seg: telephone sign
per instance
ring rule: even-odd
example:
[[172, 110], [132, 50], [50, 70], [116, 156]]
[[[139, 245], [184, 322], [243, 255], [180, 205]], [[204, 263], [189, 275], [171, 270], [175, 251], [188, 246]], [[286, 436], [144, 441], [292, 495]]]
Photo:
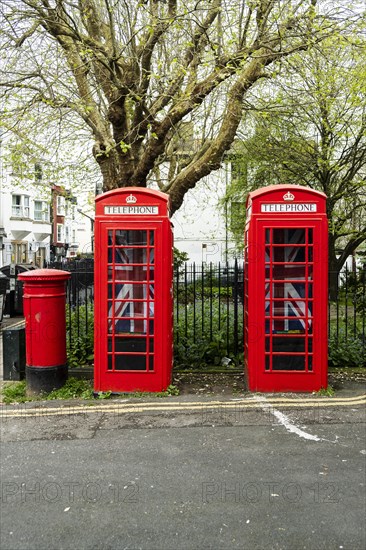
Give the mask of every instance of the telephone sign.
[[327, 387], [327, 331], [328, 235], [326, 211], [326, 196], [322, 193], [300, 186], [276, 185], [260, 189], [249, 194], [247, 202], [247, 220], [245, 234], [245, 290], [244, 294], [245, 326], [245, 365], [249, 389], [253, 391], [314, 391]]
[[121, 188], [96, 197], [95, 244], [95, 391], [164, 391], [170, 383], [172, 368], [172, 286], [173, 240], [168, 208], [168, 196], [158, 191], [142, 188]]

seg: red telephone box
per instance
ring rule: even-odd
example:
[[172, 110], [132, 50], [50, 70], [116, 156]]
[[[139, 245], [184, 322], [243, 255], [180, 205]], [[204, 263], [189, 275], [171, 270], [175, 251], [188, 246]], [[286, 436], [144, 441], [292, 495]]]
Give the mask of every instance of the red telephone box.
[[247, 201], [247, 219], [245, 233], [245, 265], [244, 320], [245, 365], [248, 384], [251, 391], [316, 391], [327, 386], [327, 360], [328, 340], [327, 336], [328, 278], [328, 232], [326, 212], [326, 196], [322, 193], [301, 186], [289, 185], [274, 185], [257, 190], [249, 194]]
[[173, 324], [172, 317], [173, 239], [168, 207], [168, 196], [156, 190], [132, 187], [113, 190], [96, 197], [95, 241], [95, 370], [94, 383], [95, 391], [163, 391], [170, 385], [172, 369]]

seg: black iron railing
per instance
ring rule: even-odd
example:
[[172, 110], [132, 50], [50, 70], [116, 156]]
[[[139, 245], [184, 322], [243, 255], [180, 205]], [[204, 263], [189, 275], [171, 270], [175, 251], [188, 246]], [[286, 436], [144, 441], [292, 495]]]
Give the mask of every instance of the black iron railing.
[[[182, 368], [202, 368], [209, 366], [230, 368], [241, 365], [243, 360], [243, 263], [236, 260], [229, 264], [186, 264], [174, 271], [174, 332], [175, 366]], [[358, 270], [356, 274], [346, 269], [339, 277], [334, 300], [329, 302], [329, 354], [332, 364], [340, 366], [366, 366], [366, 269]], [[93, 260], [80, 260], [65, 264], [53, 263], [49, 267], [69, 270], [71, 274], [67, 295], [67, 324], [69, 363], [73, 366], [92, 361], [93, 347], [92, 343], [94, 290], [93, 279]]]
[[186, 264], [180, 269], [175, 271], [174, 284], [174, 328], [175, 360], [178, 365], [185, 367], [204, 365], [219, 366], [235, 365], [242, 358], [243, 348], [243, 264], [236, 261], [232, 264]]

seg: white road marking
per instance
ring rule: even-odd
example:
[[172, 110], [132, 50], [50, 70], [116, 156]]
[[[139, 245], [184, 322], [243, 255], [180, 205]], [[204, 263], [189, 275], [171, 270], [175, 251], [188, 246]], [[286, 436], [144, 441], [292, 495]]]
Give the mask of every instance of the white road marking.
[[281, 424], [291, 433], [294, 433], [300, 437], [308, 440], [317, 441], [322, 441], [322, 438], [315, 435], [310, 434], [304, 431], [294, 424], [291, 421], [288, 416], [274, 408], [264, 397], [254, 396], [254, 399], [259, 402], [264, 410], [270, 412], [278, 421]]

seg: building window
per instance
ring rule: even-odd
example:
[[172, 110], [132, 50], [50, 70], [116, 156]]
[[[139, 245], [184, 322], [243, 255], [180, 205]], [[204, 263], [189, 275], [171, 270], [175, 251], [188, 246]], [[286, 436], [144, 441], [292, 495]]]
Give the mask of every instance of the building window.
[[34, 200], [34, 220], [36, 221], [40, 221], [49, 222], [49, 206], [46, 202], [38, 200]]
[[70, 230], [69, 226], [65, 226], [65, 243], [69, 244], [70, 242]]
[[12, 260], [13, 263], [20, 264], [27, 263], [28, 261], [28, 243], [26, 242], [13, 241], [12, 244], [13, 249]]
[[46, 260], [46, 248], [44, 247], [39, 247], [36, 257], [36, 265], [41, 268], [44, 267]]
[[64, 225], [62, 224], [57, 224], [57, 242], [59, 243], [63, 243], [64, 241]]
[[61, 216], [65, 216], [65, 197], [58, 195], [57, 196], [57, 215]]
[[12, 195], [12, 217], [30, 218], [30, 200], [29, 196], [23, 195]]

